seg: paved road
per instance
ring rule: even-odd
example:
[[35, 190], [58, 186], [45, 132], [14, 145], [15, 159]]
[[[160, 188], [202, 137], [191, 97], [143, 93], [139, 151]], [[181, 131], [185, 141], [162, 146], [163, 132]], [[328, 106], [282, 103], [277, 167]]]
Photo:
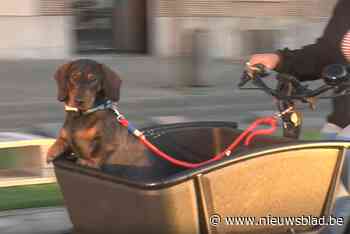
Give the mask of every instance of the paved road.
[[3, 234], [71, 234], [72, 225], [68, 216], [66, 209], [62, 208], [44, 208], [42, 209], [36, 209], [16, 210], [4, 212], [0, 212], [0, 232]]
[[[71, 223], [67, 212], [65, 208], [42, 208], [40, 209], [14, 210], [15, 211], [0, 212], [0, 230], [1, 234], [72, 234], [72, 223]], [[344, 217], [347, 224], [349, 217], [350, 200], [349, 196], [342, 196], [336, 201], [334, 211], [337, 217]], [[325, 228], [320, 234], [344, 234], [345, 225], [343, 226], [330, 226]], [[315, 233], [313, 232], [308, 234]]]
[[[148, 125], [154, 122], [184, 120], [214, 120], [237, 121], [244, 125], [258, 113], [268, 110], [275, 110], [271, 98], [257, 91], [240, 91], [235, 88], [242, 69], [242, 65], [221, 61], [216, 61], [209, 64], [206, 68], [207, 77], [203, 78], [213, 86], [206, 88], [183, 88], [183, 84], [190, 76], [188, 59], [162, 59], [147, 57], [130, 57], [116, 56], [107, 58], [101, 57], [94, 58], [121, 72], [124, 81], [123, 84], [120, 104], [123, 112], [137, 125]], [[57, 102], [55, 97], [56, 93], [55, 83], [52, 77], [55, 69], [65, 61], [53, 60], [44, 61], [36, 60], [21, 60], [17, 61], [0, 61], [0, 74], [1, 78], [0, 93], [0, 132], [9, 131], [42, 133], [53, 134], [62, 122], [64, 116], [62, 104]], [[324, 117], [331, 107], [326, 100], [320, 106], [319, 111], [314, 112], [306, 111], [306, 127], [318, 128], [322, 125]]]

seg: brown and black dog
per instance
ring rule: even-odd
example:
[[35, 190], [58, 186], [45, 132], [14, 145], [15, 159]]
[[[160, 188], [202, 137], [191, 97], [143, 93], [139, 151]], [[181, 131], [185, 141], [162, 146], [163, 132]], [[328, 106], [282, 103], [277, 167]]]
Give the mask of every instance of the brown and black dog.
[[105, 165], [117, 165], [119, 169], [119, 174], [129, 176], [130, 174], [148, 177], [142, 173], [146, 171], [139, 168], [150, 168], [151, 162], [145, 152], [144, 146], [128, 133], [127, 129], [118, 124], [115, 114], [109, 109], [101, 110], [87, 114], [82, 114], [100, 103], [109, 100], [115, 102], [119, 101], [121, 81], [120, 77], [113, 71], [106, 66], [98, 63], [92, 60], [85, 59], [81, 59], [63, 65], [56, 71], [55, 78], [58, 89], [58, 100], [77, 110], [73, 112], [67, 111], [63, 127], [59, 130], [59, 135], [55, 142], [48, 151], [47, 156], [47, 161], [50, 162], [61, 155], [71, 153], [78, 157], [77, 163], [81, 165], [98, 169]]

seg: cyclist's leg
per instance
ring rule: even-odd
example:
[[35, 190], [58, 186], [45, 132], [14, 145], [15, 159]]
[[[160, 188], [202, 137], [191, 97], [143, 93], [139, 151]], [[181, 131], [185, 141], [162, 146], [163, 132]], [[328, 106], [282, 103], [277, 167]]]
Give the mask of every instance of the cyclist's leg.
[[342, 128], [334, 124], [330, 123], [326, 122], [321, 130], [321, 135], [324, 140], [335, 140], [336, 136], [337, 138], [338, 133], [342, 131]]
[[[338, 190], [336, 195], [337, 197], [332, 215], [339, 218], [339, 217], [344, 218], [346, 222], [348, 221], [350, 204], [350, 198], [348, 195], [347, 191], [349, 191], [349, 185], [347, 184], [349, 172], [349, 168], [345, 162], [344, 163], [341, 179]], [[345, 130], [334, 124], [330, 123], [326, 123], [323, 127], [321, 131], [321, 135], [324, 140], [350, 140], [350, 127]], [[345, 226], [328, 226], [323, 230], [322, 234], [336, 234], [343, 233]], [[347, 159], [350, 155], [347, 155], [345, 161]]]
[[347, 227], [346, 225], [349, 223], [350, 219], [349, 220], [350, 212], [349, 214], [350, 208], [350, 196], [344, 196], [337, 199], [336, 199], [332, 214], [333, 217], [339, 220], [337, 223], [343, 222], [345, 224], [341, 225], [334, 225], [334, 221], [332, 225], [327, 226], [319, 233], [322, 234], [343, 234], [348, 233], [344, 231]]
[[[347, 126], [347, 127], [343, 129], [336, 125], [332, 123], [325, 123], [325, 124], [321, 130], [321, 135], [324, 140], [343, 140], [350, 141], [350, 126]], [[345, 158], [343, 167], [342, 171], [341, 180], [343, 183], [347, 191], [350, 191], [350, 182], [349, 178], [350, 174], [350, 166], [349, 161], [350, 153], [348, 153]]]
[[[344, 164], [343, 166], [341, 178], [347, 190], [350, 191], [350, 152], [348, 152], [344, 160]], [[341, 140], [350, 141], [350, 125], [349, 125], [339, 132], [335, 139], [337, 140]]]

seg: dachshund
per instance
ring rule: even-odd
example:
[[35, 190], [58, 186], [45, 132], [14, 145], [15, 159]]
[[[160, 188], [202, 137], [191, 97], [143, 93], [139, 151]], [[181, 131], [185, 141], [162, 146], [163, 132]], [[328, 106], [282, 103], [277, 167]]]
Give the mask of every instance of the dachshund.
[[120, 97], [120, 88], [122, 82], [118, 74], [106, 66], [89, 59], [80, 59], [60, 66], [56, 72], [54, 77], [57, 83], [58, 93], [57, 97], [60, 102], [64, 102], [67, 110], [64, 123], [55, 142], [49, 149], [47, 153], [47, 162], [49, 163], [59, 156], [73, 154], [77, 159], [76, 161], [79, 165], [97, 169], [103, 169], [110, 165], [114, 166], [113, 172], [118, 171], [118, 175], [142, 177], [152, 176], [152, 161], [149, 157], [145, 148], [135, 137], [129, 134], [127, 129], [119, 125], [115, 115], [111, 109], [104, 109], [89, 113], [87, 112], [99, 104], [107, 101], [118, 102]]

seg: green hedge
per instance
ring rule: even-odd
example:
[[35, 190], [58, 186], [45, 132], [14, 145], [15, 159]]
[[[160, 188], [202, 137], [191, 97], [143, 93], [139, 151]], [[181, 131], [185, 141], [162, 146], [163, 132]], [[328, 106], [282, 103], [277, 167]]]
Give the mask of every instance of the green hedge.
[[58, 186], [55, 182], [54, 184], [33, 185], [27, 186], [20, 186], [4, 188], [0, 188], [0, 210], [22, 209], [27, 208], [33, 208], [55, 206], [59, 206], [63, 205], [63, 198]]

